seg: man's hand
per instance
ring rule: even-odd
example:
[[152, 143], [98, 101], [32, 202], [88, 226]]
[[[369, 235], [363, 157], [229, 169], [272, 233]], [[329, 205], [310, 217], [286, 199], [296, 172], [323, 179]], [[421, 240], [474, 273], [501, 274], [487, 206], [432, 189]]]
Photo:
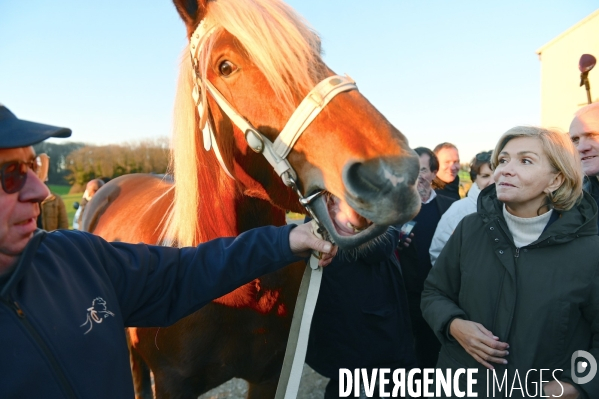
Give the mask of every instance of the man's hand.
[[[556, 381], [552, 381], [543, 385], [543, 390], [545, 395], [549, 397], [558, 397], [562, 399], [576, 399], [579, 397], [579, 393], [576, 388], [572, 385], [568, 383], [561, 381], [559, 383]], [[563, 387], [563, 390], [560, 385], [560, 383]]]
[[507, 364], [507, 360], [502, 358], [510, 353], [506, 350], [510, 347], [507, 343], [502, 342], [481, 324], [457, 318], [450, 323], [450, 333], [471, 356], [477, 361], [489, 369], [495, 369], [489, 362], [500, 364]]
[[309, 222], [304, 224], [299, 225], [291, 230], [289, 237], [290, 249], [296, 255], [305, 257], [310, 256], [311, 251], [315, 250], [321, 253], [322, 255], [319, 261], [319, 266], [324, 266], [329, 265], [337, 252], [338, 246], [333, 246], [330, 242], [317, 238], [312, 232], [312, 228]]
[[407, 248], [411, 244], [412, 240], [413, 236], [414, 238], [414, 233], [411, 233], [409, 236], [402, 239], [400, 239], [400, 243], [404, 245], [403, 246]]

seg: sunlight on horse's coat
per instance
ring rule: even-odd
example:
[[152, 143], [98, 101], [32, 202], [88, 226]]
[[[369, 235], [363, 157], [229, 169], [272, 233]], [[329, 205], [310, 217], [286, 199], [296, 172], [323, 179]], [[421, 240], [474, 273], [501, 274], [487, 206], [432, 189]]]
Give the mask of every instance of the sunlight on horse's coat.
[[139, 339], [137, 333], [137, 328], [133, 327], [127, 329], [128, 333], [130, 337], [130, 342], [133, 347], [135, 347], [138, 345], [139, 341]]

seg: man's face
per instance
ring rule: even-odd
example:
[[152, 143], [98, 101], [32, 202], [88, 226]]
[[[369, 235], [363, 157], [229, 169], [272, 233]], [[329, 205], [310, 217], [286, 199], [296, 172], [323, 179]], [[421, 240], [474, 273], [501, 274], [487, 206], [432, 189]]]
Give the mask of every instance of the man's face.
[[430, 195], [431, 191], [432, 191], [431, 184], [434, 179], [436, 175], [436, 172], [432, 172], [430, 168], [430, 157], [427, 153], [420, 155], [419, 159], [420, 163], [420, 170], [417, 185], [417, 189], [423, 201], [426, 201]]
[[[15, 193], [7, 194], [0, 186], [0, 274], [14, 262], [16, 256], [21, 253], [37, 228], [36, 220], [39, 214], [39, 203], [49, 195], [49, 191], [32, 170], [28, 170], [26, 183], [21, 190]], [[0, 166], [11, 161], [30, 161], [36, 157], [32, 147], [23, 147], [14, 149], [0, 149]]]
[[99, 189], [98, 184], [96, 180], [91, 180], [93, 181], [88, 182], [86, 186], [86, 191], [87, 191], [90, 198], [93, 197], [98, 190]]
[[583, 114], [574, 118], [571, 124], [569, 132], [571, 138], [579, 153], [581, 160], [583, 172], [588, 176], [599, 176], [599, 107], [593, 107]]
[[460, 162], [458, 150], [454, 148], [443, 148], [436, 154], [438, 158], [439, 164], [439, 170], [437, 174], [438, 178], [447, 183], [452, 182], [456, 177], [460, 169]]

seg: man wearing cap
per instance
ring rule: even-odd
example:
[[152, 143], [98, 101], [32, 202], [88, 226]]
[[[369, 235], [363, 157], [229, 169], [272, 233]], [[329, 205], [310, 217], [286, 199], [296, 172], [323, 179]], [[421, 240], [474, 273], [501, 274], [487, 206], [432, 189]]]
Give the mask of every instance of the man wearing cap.
[[167, 326], [195, 311], [210, 301], [253, 279], [298, 260], [312, 249], [326, 253], [320, 261], [323, 266], [331, 262], [336, 248], [312, 235], [309, 225], [259, 228], [243, 233], [239, 237], [217, 239], [192, 248], [182, 249], [123, 243], [109, 243], [89, 233], [64, 230], [48, 233], [36, 228], [40, 202], [48, 196], [48, 190], [35, 173], [37, 166], [32, 145], [51, 137], [70, 137], [71, 130], [20, 120], [4, 106], [0, 105], [0, 326], [1, 333], [0, 396], [14, 398], [37, 397], [84, 398], [133, 398], [133, 391], [124, 326]]
[[599, 103], [593, 103], [582, 108], [577, 112], [570, 126], [569, 133], [572, 140], [578, 151], [581, 158], [582, 168], [585, 175], [584, 186], [585, 191], [589, 192], [599, 207]]

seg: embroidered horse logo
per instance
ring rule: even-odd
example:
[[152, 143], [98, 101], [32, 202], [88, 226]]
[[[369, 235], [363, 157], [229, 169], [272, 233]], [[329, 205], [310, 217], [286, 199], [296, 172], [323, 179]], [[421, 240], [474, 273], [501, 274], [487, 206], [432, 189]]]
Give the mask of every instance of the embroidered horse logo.
[[116, 316], [112, 312], [107, 309], [106, 302], [103, 298], [97, 296], [92, 302], [92, 306], [86, 310], [88, 311], [86, 322], [79, 327], [83, 327], [89, 324], [89, 328], [84, 334], [84, 335], [88, 333], [92, 330], [94, 322], [99, 324], [102, 323], [103, 319], [107, 318], [110, 316]]

